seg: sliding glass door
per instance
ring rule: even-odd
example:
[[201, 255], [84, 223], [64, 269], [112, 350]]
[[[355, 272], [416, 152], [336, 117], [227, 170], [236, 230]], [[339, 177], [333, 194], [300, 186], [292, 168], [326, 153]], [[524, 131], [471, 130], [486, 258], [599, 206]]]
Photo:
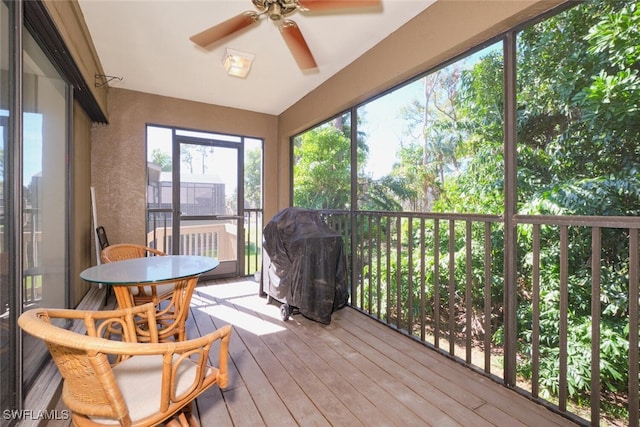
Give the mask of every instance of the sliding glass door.
[[[24, 36], [23, 109], [22, 186], [22, 276], [22, 296], [23, 310], [38, 306], [67, 308], [67, 231], [68, 211], [67, 194], [68, 172], [67, 164], [68, 152], [68, 133], [67, 124], [68, 86], [55, 69], [45, 54], [30, 35]], [[28, 384], [37, 376], [41, 364], [49, 356], [42, 342], [24, 334], [23, 383]]]
[[[23, 311], [40, 306], [64, 308], [69, 306], [68, 248], [69, 152], [69, 124], [71, 89], [37, 41], [23, 26], [20, 2], [1, 2], [0, 7], [0, 296], [0, 363], [1, 407], [5, 409], [17, 408], [47, 361], [49, 353], [42, 342], [20, 331], [17, 325], [17, 318]], [[31, 13], [25, 10], [24, 17]]]

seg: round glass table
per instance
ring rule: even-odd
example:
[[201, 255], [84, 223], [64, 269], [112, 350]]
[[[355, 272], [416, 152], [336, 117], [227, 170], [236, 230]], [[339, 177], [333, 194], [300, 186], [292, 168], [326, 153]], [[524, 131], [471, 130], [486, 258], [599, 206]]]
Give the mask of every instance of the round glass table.
[[[172, 294], [161, 306], [160, 301], [162, 296], [153, 291], [154, 298], [150, 301], [156, 305], [156, 322], [159, 327], [159, 337], [161, 341], [171, 338], [182, 340], [186, 339], [185, 323], [188, 315], [190, 302], [200, 275], [214, 269], [219, 265], [219, 261], [213, 258], [201, 256], [177, 255], [166, 255], [129, 259], [93, 266], [81, 272], [80, 277], [87, 282], [112, 286], [119, 308], [125, 308], [134, 306], [132, 289], [138, 286], [169, 289]], [[147, 339], [142, 329], [139, 333], [141, 342]], [[173, 286], [161, 286], [170, 284]]]
[[80, 273], [80, 277], [89, 282], [110, 285], [120, 285], [127, 286], [143, 284], [149, 284], [197, 276], [214, 269], [219, 265], [219, 261], [213, 258], [201, 256], [177, 255], [168, 255], [137, 258], [102, 264], [89, 268]]

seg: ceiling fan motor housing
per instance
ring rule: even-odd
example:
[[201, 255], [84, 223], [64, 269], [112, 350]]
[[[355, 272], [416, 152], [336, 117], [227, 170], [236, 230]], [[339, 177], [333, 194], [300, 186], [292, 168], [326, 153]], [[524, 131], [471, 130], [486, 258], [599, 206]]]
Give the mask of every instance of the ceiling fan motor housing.
[[298, 9], [299, 5], [298, 0], [252, 0], [253, 3], [260, 12], [268, 15], [271, 20], [278, 21], [287, 16], [293, 13]]

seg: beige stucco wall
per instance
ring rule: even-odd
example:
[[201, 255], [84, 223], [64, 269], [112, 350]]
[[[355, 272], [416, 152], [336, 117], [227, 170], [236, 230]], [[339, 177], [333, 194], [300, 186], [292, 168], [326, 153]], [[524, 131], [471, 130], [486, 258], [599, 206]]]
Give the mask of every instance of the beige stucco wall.
[[290, 202], [290, 137], [341, 112], [469, 50], [517, 25], [530, 19], [565, 2], [565, 0], [522, 1], [516, 0], [439, 0], [416, 17], [280, 115], [278, 121], [279, 163], [281, 167], [277, 182], [279, 198], [277, 202], [280, 208], [288, 206]]
[[274, 184], [278, 168], [276, 152], [276, 116], [166, 97], [121, 89], [110, 89], [108, 99], [109, 125], [94, 125], [92, 133], [91, 166], [91, 183], [95, 187], [98, 222], [105, 226], [110, 243], [131, 242], [145, 244], [146, 174], [146, 148], [145, 133], [147, 124], [153, 124], [248, 136], [264, 139], [265, 191], [268, 196], [279, 190]]

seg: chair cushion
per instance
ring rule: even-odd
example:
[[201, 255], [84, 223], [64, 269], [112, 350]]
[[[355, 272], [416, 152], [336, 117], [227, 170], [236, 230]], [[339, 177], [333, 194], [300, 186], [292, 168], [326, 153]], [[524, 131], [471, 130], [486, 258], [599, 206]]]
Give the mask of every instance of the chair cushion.
[[[162, 383], [162, 355], [152, 355], [150, 356], [138, 356], [132, 357], [122, 362], [113, 368], [117, 383], [127, 405], [132, 422], [136, 421], [159, 412]], [[175, 394], [179, 396], [192, 385], [196, 376], [197, 365], [188, 359], [182, 362], [176, 374], [176, 389]], [[93, 421], [106, 424], [118, 424], [116, 420], [96, 417], [91, 417]], [[179, 356], [175, 355], [174, 360]]]
[[[156, 286], [157, 295], [160, 296], [173, 291], [175, 287], [175, 283], [167, 283], [161, 284]], [[131, 289], [133, 295], [136, 296], [140, 293], [137, 286], [132, 286]], [[144, 287], [146, 295], [151, 295], [151, 290], [149, 285]]]

